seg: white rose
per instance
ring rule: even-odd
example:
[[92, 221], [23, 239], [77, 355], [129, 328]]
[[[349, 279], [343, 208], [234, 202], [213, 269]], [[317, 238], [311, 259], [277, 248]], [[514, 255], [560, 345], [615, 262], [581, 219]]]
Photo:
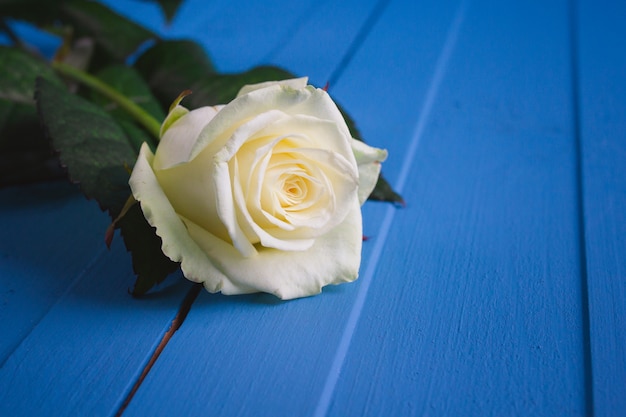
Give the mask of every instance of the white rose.
[[224, 106], [204, 107], [189, 111], [177, 103], [163, 123], [160, 142], [155, 154], [144, 143], [129, 182], [134, 196], [140, 203], [144, 214], [162, 240], [163, 254], [180, 264], [185, 277], [193, 282], [202, 282], [207, 291], [238, 294], [262, 291], [287, 299], [317, 294], [324, 285], [351, 281], [357, 278], [361, 255], [362, 227], [360, 207], [375, 185], [386, 151], [370, 147], [351, 138], [346, 123], [334, 103], [325, 91], [307, 85], [307, 78], [244, 86], [236, 99]]

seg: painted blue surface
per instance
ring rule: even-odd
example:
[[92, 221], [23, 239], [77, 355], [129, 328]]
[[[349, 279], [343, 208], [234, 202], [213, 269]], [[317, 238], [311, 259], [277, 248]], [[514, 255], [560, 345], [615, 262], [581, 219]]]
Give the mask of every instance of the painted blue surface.
[[[173, 336], [123, 415], [321, 416], [446, 415], [620, 416], [626, 408], [626, 104], [625, 8], [617, 2], [490, 2], [475, 0], [262, 2], [186, 0], [172, 23], [167, 25], [158, 9], [142, 1], [105, 1], [166, 37], [192, 37], [206, 46], [220, 71], [239, 71], [265, 62], [282, 66], [321, 85], [332, 79], [331, 94], [351, 112], [367, 141], [391, 151], [383, 172], [408, 201], [404, 210], [374, 202], [364, 206], [365, 242], [360, 280], [352, 284], [327, 289], [319, 296], [285, 303], [267, 295], [231, 297], [201, 293], [179, 331]], [[0, 415], [115, 415], [179, 309], [190, 284], [175, 275], [158, 295], [138, 302], [125, 293], [132, 282], [130, 259], [118, 238], [109, 252], [101, 245], [108, 218], [64, 183], [0, 189]]]
[[626, 409], [626, 151], [626, 45], [626, 28], [623, 23], [626, 12], [626, 3], [607, 1], [600, 2], [582, 1], [577, 10], [578, 36], [577, 62], [579, 81], [579, 131], [581, 146], [581, 165], [584, 213], [585, 239], [588, 290], [591, 361], [593, 378], [592, 389], [596, 416], [613, 416], [623, 414]]
[[[460, 23], [452, 21], [430, 82], [434, 98], [413, 107], [413, 121], [428, 112], [425, 128], [416, 123], [411, 139], [420, 143], [414, 156], [409, 153], [403, 194], [418, 207], [396, 214], [362, 312], [325, 415], [378, 415], [388, 409], [391, 415], [585, 415], [586, 409], [576, 200], [575, 145], [571, 110], [567, 2], [528, 2], [512, 4], [472, 1], [456, 13]], [[386, 30], [402, 30], [417, 18], [398, 6]], [[452, 50], [446, 60], [446, 46]]]

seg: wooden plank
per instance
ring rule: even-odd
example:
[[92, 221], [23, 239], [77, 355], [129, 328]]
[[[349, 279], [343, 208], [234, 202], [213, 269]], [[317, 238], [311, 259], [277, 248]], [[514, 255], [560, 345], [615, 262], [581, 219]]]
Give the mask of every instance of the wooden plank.
[[0, 232], [2, 236], [0, 240], [0, 297], [0, 366], [74, 281], [83, 274], [86, 268], [105, 252], [103, 234], [108, 224], [107, 217], [100, 212], [95, 202], [88, 202], [78, 191], [75, 186], [57, 181], [53, 183], [9, 188], [0, 191]]
[[[571, 98], [568, 9], [567, 2], [474, 2], [469, 3], [452, 53], [424, 128], [418, 123], [412, 140], [419, 143], [414, 159], [407, 153], [407, 176], [399, 175], [410, 208], [396, 214], [355, 330], [338, 371], [340, 375], [327, 408], [322, 404], [318, 415], [532, 415], [537, 416], [586, 415], [583, 322], [577, 211], [576, 150]], [[416, 100], [410, 108], [417, 120], [430, 109]], [[359, 75], [348, 73], [347, 80]]]
[[[240, 297], [201, 294], [184, 324], [165, 350], [126, 411], [127, 415], [256, 415], [278, 416], [313, 414], [317, 405], [352, 306], [357, 299], [363, 282], [325, 289], [321, 296], [281, 303], [269, 295], [255, 295]], [[408, 144], [406, 140], [414, 126], [414, 120], [406, 117], [405, 105], [423, 101], [428, 89], [428, 84], [458, 3], [454, 1], [445, 2], [423, 2], [420, 7], [401, 19], [406, 11], [398, 5], [390, 4], [392, 20], [386, 9], [354, 57], [353, 71], [347, 71], [331, 89], [355, 116], [368, 140], [373, 144], [393, 146], [392, 161], [401, 161]], [[364, 260], [374, 256], [376, 241], [381, 234], [380, 221], [389, 205], [367, 203], [365, 213], [366, 232], [372, 239], [364, 245]], [[347, 21], [347, 17], [325, 10], [323, 17]], [[389, 41], [401, 38], [404, 33], [413, 47], [407, 49], [407, 44]], [[406, 59], [398, 60], [393, 66], [385, 59], [407, 54]], [[343, 87], [351, 77], [357, 77], [356, 88]], [[398, 176], [393, 162], [387, 165], [391, 177]], [[404, 75], [411, 75], [410, 82], [404, 82]], [[153, 401], [155, 398], [167, 398], [166, 402]]]
[[3, 295], [0, 307], [2, 363], [0, 370], [0, 415], [107, 415], [114, 411], [149, 358], [176, 311], [188, 284], [179, 279], [177, 285], [147, 300], [137, 301], [128, 296], [127, 291], [134, 281], [130, 260], [119, 237], [110, 253], [106, 251], [103, 238], [109, 219], [93, 201], [89, 202], [69, 183], [55, 182], [1, 190], [2, 200], [0, 223], [3, 237], [0, 241], [0, 286]]
[[[386, 6], [389, 0], [366, 0], [361, 2], [349, 1], [339, 3], [328, 0], [311, 0], [296, 2], [275, 1], [265, 2], [261, 6], [254, 0], [241, 0], [236, 3], [237, 10], [230, 1], [212, 1], [209, 7], [204, 0], [185, 0], [171, 23], [167, 22], [155, 3], [139, 1], [121, 2], [114, 0], [101, 0], [109, 7], [147, 27], [166, 38], [187, 38], [195, 40], [205, 47], [219, 70], [227, 72], [243, 71], [255, 65], [266, 64], [278, 65], [300, 76], [312, 76], [310, 80], [314, 85], [324, 86], [331, 78], [339, 62], [353, 52], [350, 48], [357, 49], [362, 41], [359, 30], [363, 29], [363, 36]], [[353, 22], [364, 22], [363, 26], [355, 27]]]
[[132, 266], [122, 243], [118, 238], [111, 251], [97, 260], [57, 302], [21, 343], [0, 369], [0, 416], [42, 416], [113, 415], [119, 408], [155, 349], [177, 311], [181, 300], [191, 285], [180, 278], [153, 296], [138, 301], [126, 293], [133, 280]]
[[594, 416], [615, 416], [623, 414], [626, 408], [626, 149], [626, 29], [623, 22], [626, 15], [626, 4], [622, 2], [582, 0], [577, 6], [578, 48], [578, 69], [579, 129], [582, 157], [582, 180], [585, 234], [592, 362]]
[[301, 76], [310, 76], [309, 82], [313, 85], [324, 87], [328, 81], [331, 94], [336, 95], [335, 82], [354, 54], [359, 51], [371, 29], [375, 25], [388, 4], [389, 0], [368, 0], [359, 2], [352, 1], [334, 2], [327, 4], [323, 2], [316, 2], [308, 20], [299, 24], [297, 28], [297, 37], [288, 38], [267, 54], [263, 62], [275, 62]]
[[[277, 63], [282, 62], [268, 59], [295, 37], [300, 38], [300, 26], [305, 26], [316, 9], [325, 7], [329, 0], [307, 0], [295, 2], [275, 1], [238, 0], [234, 5], [232, 1], [221, 0], [208, 3], [204, 0], [185, 0], [170, 24], [166, 23], [159, 10], [153, 4], [146, 4], [140, 1], [124, 2], [113, 0], [105, 0], [104, 3], [121, 13], [134, 19], [168, 38], [189, 38], [197, 41], [206, 48], [213, 60], [214, 64], [219, 71], [232, 72], [244, 71], [255, 65], [272, 62]], [[367, 10], [367, 3], [362, 6], [363, 10]], [[319, 49], [319, 45], [309, 53]]]

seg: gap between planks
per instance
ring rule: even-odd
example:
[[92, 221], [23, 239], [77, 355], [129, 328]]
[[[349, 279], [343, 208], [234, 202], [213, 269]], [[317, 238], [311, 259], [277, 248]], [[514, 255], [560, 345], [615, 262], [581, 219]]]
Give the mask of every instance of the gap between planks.
[[373, 27], [377, 22], [390, 2], [390, 0], [379, 0], [376, 4], [372, 11], [368, 16], [365, 22], [358, 32], [354, 40], [341, 60], [335, 69], [331, 74], [327, 82], [327, 85], [334, 86], [338, 80], [364, 42]]
[[[357, 325], [364, 306], [368, 291], [391, 226], [394, 217], [395, 207], [388, 207], [381, 225], [379, 234], [364, 273], [357, 297], [351, 311], [323, 388], [314, 416], [323, 417], [327, 415], [338, 380]], [[426, 125], [429, 120], [431, 111], [450, 58], [454, 49], [468, 6], [469, 0], [461, 0], [447, 33], [446, 38], [436, 64], [419, 116], [418, 120], [402, 165], [399, 176], [394, 188], [398, 193], [402, 193], [404, 187], [419, 144]]]
[[116, 414], [116, 417], [122, 416], [125, 410], [132, 400], [135, 394], [143, 382], [160, 355], [176, 331], [181, 327], [187, 316], [193, 304], [203, 287], [201, 283], [195, 283], [185, 296], [176, 315], [172, 321], [169, 328], [162, 338], [140, 375]]
[[585, 395], [585, 406], [586, 416], [594, 417], [593, 370], [591, 344], [590, 309], [587, 254], [586, 245], [587, 238], [585, 228], [585, 222], [583, 157], [581, 123], [580, 79], [579, 68], [579, 54], [578, 1], [574, 0], [569, 0], [569, 27], [571, 79], [573, 128], [575, 155], [576, 195], [579, 257], [580, 280], [582, 315], [583, 362]]

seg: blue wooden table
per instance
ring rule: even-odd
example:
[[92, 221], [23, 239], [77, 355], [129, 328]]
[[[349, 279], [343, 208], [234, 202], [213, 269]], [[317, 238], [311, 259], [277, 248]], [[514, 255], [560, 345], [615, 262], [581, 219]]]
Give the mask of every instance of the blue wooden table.
[[[532, 1], [430, 0], [277, 1], [186, 0], [172, 24], [166, 25], [159, 11], [145, 2], [107, 0], [109, 4], [168, 38], [191, 37], [205, 44], [220, 71], [240, 71], [262, 63], [281, 65], [321, 87], [330, 80], [330, 94], [353, 115], [368, 143], [390, 150], [383, 174], [406, 199], [405, 209], [368, 201], [364, 207], [365, 244], [359, 281], [327, 289], [319, 296], [282, 303], [269, 294], [229, 297], [201, 292], [177, 332], [168, 340], [173, 319], [181, 320], [192, 285], [176, 274], [155, 295], [137, 300], [127, 294], [134, 281], [130, 259], [118, 235], [110, 251], [102, 244], [109, 217], [65, 182], [0, 189], [0, 416], [13, 416], [151, 416], [626, 416], [626, 24], [626, 3], [606, 0]], [[143, 379], [142, 372], [161, 348], [160, 355]]]

